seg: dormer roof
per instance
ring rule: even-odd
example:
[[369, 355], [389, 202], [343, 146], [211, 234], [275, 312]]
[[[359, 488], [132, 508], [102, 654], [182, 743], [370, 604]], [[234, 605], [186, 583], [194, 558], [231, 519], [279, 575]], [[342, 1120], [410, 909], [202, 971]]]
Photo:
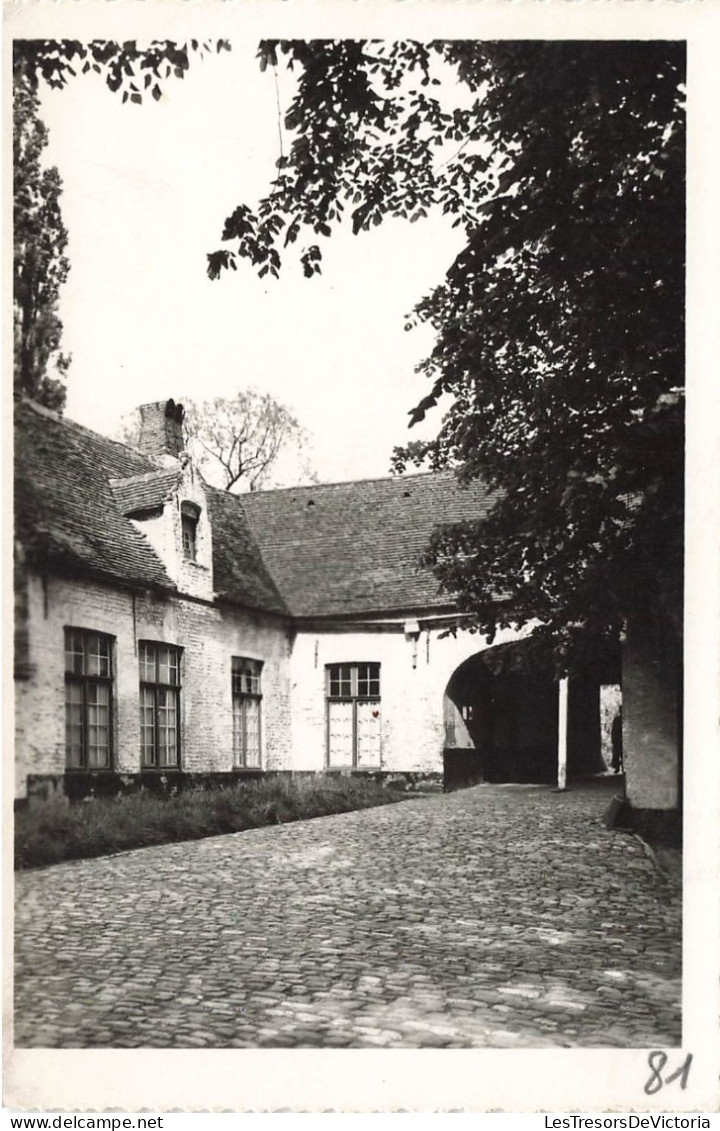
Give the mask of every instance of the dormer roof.
[[[181, 467], [160, 470], [144, 455], [27, 400], [15, 404], [15, 533], [36, 568], [68, 576], [98, 578], [134, 588], [178, 592], [149, 541], [128, 516], [159, 508], [180, 483]], [[288, 612], [263, 562], [239, 500], [208, 489], [206, 496], [213, 530], [213, 583], [217, 595], [244, 607], [282, 615]]]
[[176, 469], [160, 469], [121, 479], [111, 479], [110, 484], [115, 499], [122, 514], [128, 516], [161, 508], [177, 489], [181, 480], [181, 471], [179, 463]]

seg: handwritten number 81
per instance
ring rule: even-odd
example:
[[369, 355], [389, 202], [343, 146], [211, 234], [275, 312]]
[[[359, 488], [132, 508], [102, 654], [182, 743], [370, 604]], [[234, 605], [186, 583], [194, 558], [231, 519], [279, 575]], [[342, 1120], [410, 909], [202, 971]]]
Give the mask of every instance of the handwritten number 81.
[[681, 1088], [686, 1089], [691, 1064], [693, 1058], [692, 1054], [688, 1054], [682, 1065], [664, 1079], [661, 1074], [667, 1063], [667, 1054], [660, 1050], [654, 1050], [648, 1054], [648, 1063], [652, 1071], [651, 1075], [644, 1087], [645, 1093], [649, 1095], [655, 1094], [661, 1090], [663, 1086], [671, 1083], [679, 1078]]

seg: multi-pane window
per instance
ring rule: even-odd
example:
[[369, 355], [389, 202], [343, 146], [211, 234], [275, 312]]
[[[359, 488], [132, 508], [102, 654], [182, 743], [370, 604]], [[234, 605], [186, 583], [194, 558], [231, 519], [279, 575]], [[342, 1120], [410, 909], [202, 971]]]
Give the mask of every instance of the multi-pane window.
[[196, 520], [185, 515], [181, 515], [182, 529], [183, 553], [185, 558], [191, 561], [196, 561]]
[[139, 642], [140, 691], [141, 759], [143, 768], [175, 768], [179, 767], [180, 739], [179, 731], [180, 723], [179, 701], [180, 687], [180, 649], [160, 643]]
[[113, 638], [105, 634], [69, 627], [65, 631], [66, 740], [66, 760], [69, 769], [111, 769], [112, 726]]
[[184, 501], [181, 505], [181, 522], [183, 554], [186, 559], [194, 562], [197, 558], [197, 530], [200, 514], [200, 508], [192, 502]]
[[330, 768], [379, 768], [381, 759], [380, 667], [378, 663], [331, 664], [326, 670], [328, 761]]
[[262, 661], [235, 657], [232, 660], [233, 752], [235, 766], [241, 768], [259, 768], [261, 764], [261, 679]]

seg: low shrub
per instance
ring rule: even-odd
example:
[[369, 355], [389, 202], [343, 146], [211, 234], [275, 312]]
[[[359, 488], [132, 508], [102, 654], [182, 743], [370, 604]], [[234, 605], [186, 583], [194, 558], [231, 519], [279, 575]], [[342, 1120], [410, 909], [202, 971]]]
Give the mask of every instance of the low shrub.
[[108, 798], [89, 800], [72, 804], [48, 803], [20, 810], [15, 815], [15, 867], [20, 869], [42, 866], [73, 859], [95, 857], [141, 847], [201, 838], [408, 800], [408, 794], [363, 778], [283, 775], [212, 789], [193, 788], [168, 796], [145, 791]]

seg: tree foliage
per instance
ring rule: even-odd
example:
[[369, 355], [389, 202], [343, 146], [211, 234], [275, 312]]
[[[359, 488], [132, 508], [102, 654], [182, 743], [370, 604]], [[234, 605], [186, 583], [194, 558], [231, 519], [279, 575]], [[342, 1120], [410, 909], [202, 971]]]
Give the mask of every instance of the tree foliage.
[[410, 319], [431, 323], [437, 337], [431, 354], [419, 367], [431, 385], [411, 414], [411, 424], [422, 419], [444, 393], [453, 399], [434, 439], [395, 450], [396, 471], [410, 463], [456, 467], [461, 481], [481, 477], [500, 493], [488, 520], [438, 530], [426, 558], [478, 628], [492, 636], [499, 626], [539, 619], [538, 643], [550, 643], [559, 669], [570, 666], [582, 642], [598, 643], [615, 635], [624, 618], [664, 605], [679, 617], [682, 590], [684, 218], [684, 46], [673, 42], [271, 42], [260, 45], [261, 67], [287, 66], [295, 74], [295, 91], [284, 121], [292, 142], [268, 194], [255, 208], [241, 203], [224, 223], [224, 247], [207, 257], [211, 278], [244, 256], [263, 273], [277, 274], [291, 244], [299, 243], [301, 268], [308, 277], [321, 270], [322, 243], [344, 219], [357, 234], [391, 217], [417, 221], [438, 210], [463, 229], [466, 243], [437, 289], [420, 301]]
[[123, 102], [141, 103], [145, 95], [150, 94], [156, 101], [162, 96], [162, 82], [170, 77], [183, 78], [194, 55], [199, 57], [229, 49], [228, 40], [193, 40], [182, 42], [166, 40], [152, 41], [144, 45], [134, 41], [125, 42], [98, 40], [93, 41], [25, 39], [14, 41], [13, 63], [14, 79], [21, 75], [35, 88], [41, 80], [56, 89], [62, 89], [75, 75], [93, 72], [101, 75], [110, 90], [121, 94]]
[[64, 379], [71, 359], [60, 352], [62, 325], [57, 312], [60, 288], [67, 277], [69, 262], [64, 254], [67, 243], [67, 232], [62, 220], [60, 205], [62, 182], [57, 168], [43, 166], [42, 155], [47, 143], [47, 132], [39, 117], [39, 99], [29, 83], [21, 79], [14, 84], [13, 99], [14, 276], [14, 389], [52, 408], [62, 410], [66, 396]]
[[48, 133], [40, 118], [38, 90], [41, 80], [54, 88], [62, 88], [75, 74], [93, 71], [102, 75], [111, 91], [120, 93], [123, 101], [140, 103], [147, 93], [157, 100], [162, 96], [161, 82], [171, 76], [182, 78], [190, 65], [191, 56], [229, 48], [226, 41], [155, 41], [142, 48], [135, 41], [119, 42], [26, 39], [13, 42], [13, 176], [14, 198], [14, 381], [16, 390], [52, 408], [62, 411], [66, 398], [65, 379], [71, 359], [60, 351], [62, 324], [58, 314], [59, 292], [71, 267], [65, 253], [68, 238], [60, 207], [62, 182], [57, 168], [44, 168], [41, 156], [48, 143]]

